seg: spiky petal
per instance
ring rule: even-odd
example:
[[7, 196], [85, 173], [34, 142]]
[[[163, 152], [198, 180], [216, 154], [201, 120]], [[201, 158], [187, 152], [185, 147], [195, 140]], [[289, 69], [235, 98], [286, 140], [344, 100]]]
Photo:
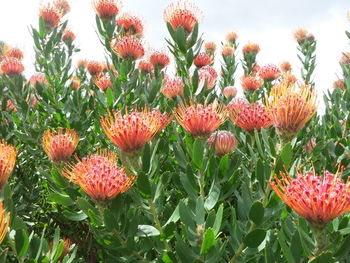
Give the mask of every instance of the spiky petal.
[[230, 97], [234, 98], [237, 94], [237, 89], [233, 86], [227, 86], [229, 87], [225, 87], [223, 91], [223, 95], [227, 98], [231, 98]]
[[24, 67], [21, 61], [15, 58], [7, 57], [6, 58], [2, 60], [0, 66], [3, 73], [9, 76], [19, 75], [24, 71]]
[[119, 13], [122, 7], [122, 1], [118, 0], [94, 0], [93, 2], [93, 6], [97, 15], [102, 19], [105, 20], [110, 20]]
[[141, 58], [144, 56], [145, 52], [143, 45], [141, 40], [136, 37], [132, 35], [130, 36], [125, 36], [121, 38], [113, 40], [111, 43], [111, 47], [113, 52], [118, 56], [123, 59], [131, 58], [132, 60], [136, 60]]
[[126, 35], [133, 35], [140, 36], [140, 38], [143, 34], [144, 27], [142, 22], [140, 18], [134, 15], [128, 14], [129, 13], [124, 13], [117, 18], [116, 22], [118, 26], [122, 29], [123, 29], [123, 33]]
[[170, 99], [175, 98], [177, 97], [175, 96], [182, 96], [182, 95], [184, 91], [184, 84], [181, 78], [179, 77], [170, 78], [166, 76], [163, 80], [162, 86], [162, 90], [161, 91], [164, 96]]
[[62, 14], [61, 10], [54, 6], [48, 5], [41, 8], [40, 7], [39, 13], [39, 17], [42, 18], [46, 26], [47, 27], [51, 29], [56, 28], [58, 27], [61, 21], [62, 15]]
[[260, 68], [259, 73], [258, 71], [259, 77], [263, 80], [268, 81], [272, 81], [280, 77], [281, 73], [281, 72], [278, 67], [272, 64], [268, 64]]
[[200, 52], [196, 57], [193, 62], [196, 67], [200, 68], [206, 66], [210, 66], [208, 65], [212, 64], [212, 57], [210, 56], [206, 53], [204, 52]]
[[170, 64], [170, 59], [167, 53], [163, 51], [155, 51], [150, 55], [149, 60], [149, 62], [155, 67], [159, 67], [157, 68], [162, 69]]
[[14, 168], [16, 160], [16, 157], [17, 151], [14, 146], [7, 144], [4, 140], [0, 140], [0, 189], [4, 189], [3, 188], [7, 182], [8, 179]]
[[5, 211], [3, 206], [3, 202], [0, 202], [0, 244], [2, 243], [8, 231], [9, 226], [10, 222], [10, 213]]
[[259, 89], [261, 85], [261, 81], [259, 79], [252, 75], [244, 75], [243, 77], [242, 75], [241, 81], [242, 89], [245, 91], [251, 91], [253, 92]]

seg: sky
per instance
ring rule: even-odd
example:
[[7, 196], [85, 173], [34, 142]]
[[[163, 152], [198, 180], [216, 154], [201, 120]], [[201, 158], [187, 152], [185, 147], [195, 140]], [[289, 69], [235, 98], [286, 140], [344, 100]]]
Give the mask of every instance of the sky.
[[[239, 34], [238, 42], [241, 47], [249, 41], [259, 43], [261, 50], [257, 58], [259, 66], [270, 63], [278, 65], [286, 59], [291, 62], [295, 76], [300, 77], [300, 64], [297, 58], [296, 42], [293, 37], [293, 31], [298, 27], [305, 27], [314, 35], [317, 41], [317, 55], [315, 75], [316, 87], [319, 93], [332, 87], [332, 83], [342, 74], [338, 62], [343, 52], [350, 49], [349, 42], [345, 35], [345, 30], [350, 31], [350, 24], [346, 15], [350, 7], [349, 0], [283, 0], [252, 0], [248, 1], [218, 0], [193, 0], [204, 13], [204, 17], [200, 25], [200, 30], [205, 41], [213, 41], [219, 46], [229, 31], [235, 31]], [[0, 0], [0, 39], [11, 45], [21, 48], [25, 54], [24, 64], [26, 68], [25, 75], [29, 77], [33, 72], [34, 51], [33, 46], [33, 41], [30, 34], [30, 24], [38, 28], [38, 11], [42, 1], [32, 0]], [[98, 39], [95, 23], [95, 14], [90, 0], [70, 0], [71, 11], [68, 16], [70, 29], [76, 34], [75, 44], [82, 50], [75, 58], [104, 60], [104, 50]], [[141, 16], [145, 24], [145, 39], [149, 47], [156, 49], [166, 49], [166, 43], [164, 39], [169, 37], [163, 18], [163, 12], [166, 6], [173, 1], [165, 0], [124, 0], [122, 12], [127, 12]], [[215, 67], [219, 69], [220, 65], [217, 60]], [[241, 71], [236, 74], [240, 77]]]

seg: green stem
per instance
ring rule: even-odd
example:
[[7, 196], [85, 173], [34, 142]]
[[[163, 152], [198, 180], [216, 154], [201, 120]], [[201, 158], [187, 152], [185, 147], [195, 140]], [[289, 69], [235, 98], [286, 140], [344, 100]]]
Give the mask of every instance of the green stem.
[[310, 226], [312, 230], [314, 237], [316, 248], [315, 252], [315, 256], [317, 256], [321, 254], [326, 249], [328, 244], [327, 237], [327, 224], [314, 224], [310, 223]]
[[205, 196], [204, 185], [204, 175], [202, 170], [201, 168], [198, 172], [198, 181], [200, 189], [200, 195], [204, 201]]

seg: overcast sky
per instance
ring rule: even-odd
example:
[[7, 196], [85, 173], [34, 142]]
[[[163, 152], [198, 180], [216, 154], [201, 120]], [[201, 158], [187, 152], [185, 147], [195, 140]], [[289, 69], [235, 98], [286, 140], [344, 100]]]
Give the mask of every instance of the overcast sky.
[[[221, 0], [216, 1], [208, 0], [197, 0], [197, 4], [204, 13], [204, 18], [200, 26], [200, 31], [204, 33], [203, 36], [206, 41], [214, 41], [219, 45], [224, 39], [227, 32], [234, 30], [238, 32], [240, 48], [249, 41], [258, 42], [262, 50], [258, 56], [258, 64], [263, 65], [269, 63], [278, 64], [284, 60], [292, 62], [295, 74], [299, 77], [299, 65], [296, 54], [296, 44], [293, 38], [293, 30], [300, 26], [306, 27], [317, 39], [317, 52], [316, 87], [321, 91], [331, 87], [333, 82], [341, 73], [338, 61], [343, 51], [350, 49], [344, 30], [350, 30], [350, 23], [345, 16], [350, 7], [349, 0], [337, 0], [331, 1], [321, 0], [283, 0], [259, 0], [243, 1]], [[11, 45], [18, 46], [24, 50], [25, 56], [26, 75], [30, 76], [33, 72], [32, 64], [34, 59], [33, 43], [29, 31], [29, 25], [37, 26], [38, 20], [38, 11], [41, 1], [33, 0], [0, 0], [0, 39]], [[98, 40], [95, 24], [95, 16], [90, 0], [70, 0], [72, 12], [68, 15], [69, 21], [69, 26], [77, 36], [76, 43], [82, 50], [76, 58], [97, 59], [104, 59], [103, 48]], [[163, 10], [172, 1], [164, 0], [124, 0], [123, 12], [129, 12], [141, 16], [145, 23], [145, 38], [149, 46], [153, 48], [166, 48], [164, 38], [169, 38], [163, 18]], [[219, 63], [215, 66], [219, 69]]]

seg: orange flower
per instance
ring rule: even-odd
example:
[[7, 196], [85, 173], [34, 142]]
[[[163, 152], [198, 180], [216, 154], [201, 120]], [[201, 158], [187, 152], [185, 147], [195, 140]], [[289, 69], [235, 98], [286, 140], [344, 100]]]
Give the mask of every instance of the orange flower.
[[116, 22], [119, 27], [123, 29], [124, 34], [129, 35], [135, 35], [142, 36], [143, 34], [144, 27], [142, 22], [140, 18], [136, 16], [126, 13], [121, 15], [117, 18]]
[[157, 110], [150, 111], [149, 107], [144, 107], [142, 111], [133, 110], [130, 114], [127, 108], [124, 116], [121, 111], [115, 112], [108, 112], [105, 116], [101, 117], [101, 125], [105, 133], [109, 139], [123, 151], [127, 153], [132, 153], [137, 152], [142, 149], [145, 144], [152, 140], [153, 137], [159, 132], [166, 127], [166, 125], [172, 120], [166, 114], [162, 114]]
[[212, 56], [216, 50], [217, 48], [216, 44], [213, 42], [206, 42], [204, 45], [205, 52], [210, 55]]
[[198, 71], [199, 75], [199, 83], [203, 82], [206, 85], [207, 89], [211, 89], [215, 86], [218, 75], [214, 68], [209, 66], [204, 66]]
[[17, 112], [17, 108], [16, 107], [10, 99], [8, 99], [6, 103], [6, 111], [10, 112], [12, 111]]
[[255, 43], [250, 43], [250, 42], [244, 46], [242, 50], [243, 54], [253, 53], [255, 54], [259, 53], [260, 49], [259, 45]]
[[8, 57], [2, 60], [0, 65], [1, 67], [1, 71], [5, 74], [9, 76], [15, 75], [19, 75], [24, 71], [24, 67], [20, 60], [19, 60], [15, 58]]
[[311, 91], [309, 86], [302, 86], [300, 87], [287, 85], [282, 82], [281, 84], [273, 87], [266, 102], [271, 117], [279, 135], [285, 140], [289, 140], [293, 138], [315, 114], [317, 110], [316, 103], [316, 95], [314, 90]]
[[[70, 249], [70, 248], [72, 245], [73, 244], [71, 239], [66, 237], [59, 241], [62, 242], [63, 242], [64, 245], [63, 250], [60, 257], [60, 260], [63, 260], [65, 256], [69, 253]], [[53, 242], [51, 241], [49, 245], [50, 245], [50, 249], [52, 250], [53, 246]]]
[[101, 73], [102, 72], [104, 67], [103, 63], [95, 61], [89, 61], [87, 64], [87, 69], [90, 74], [90, 75], [94, 76]]
[[350, 64], [350, 52], [343, 52], [343, 55], [339, 62], [341, 63]]
[[154, 67], [153, 64], [148, 61], [144, 60], [141, 60], [139, 63], [138, 67], [140, 70], [145, 72], [146, 73], [152, 73], [154, 71]]
[[251, 133], [255, 130], [259, 131], [263, 128], [267, 128], [272, 125], [272, 121], [265, 107], [261, 104], [257, 102], [253, 104], [250, 104], [246, 101], [243, 100], [239, 101], [234, 101], [229, 104], [227, 108], [228, 108], [229, 116], [232, 122], [233, 122], [239, 127]]
[[215, 144], [215, 154], [221, 157], [227, 154], [229, 154], [233, 152], [237, 145], [237, 141], [235, 137], [231, 132], [227, 131], [217, 131], [213, 133], [212, 134], [208, 139], [208, 143], [209, 143], [211, 147], [214, 142]]
[[112, 88], [113, 86], [112, 82], [111, 82], [109, 74], [99, 74], [101, 75], [97, 76], [96, 77], [94, 80], [95, 85], [103, 92], [107, 90], [107, 88]]
[[44, 22], [47, 27], [52, 29], [58, 27], [61, 21], [62, 15], [61, 11], [55, 7], [53, 6], [48, 5], [41, 8], [40, 7], [39, 14], [40, 18], [42, 18]]
[[343, 79], [339, 79], [333, 83], [333, 87], [334, 89], [339, 88], [343, 90], [345, 90], [344, 81]]
[[4, 47], [3, 54], [4, 57], [13, 58], [15, 58], [21, 61], [21, 59], [22, 61], [24, 56], [22, 50], [18, 48], [14, 47], [9, 47], [5, 45]]
[[252, 72], [253, 75], [255, 75], [259, 72], [261, 67], [257, 64], [256, 63], [253, 67]]
[[290, 63], [287, 61], [282, 62], [280, 65], [280, 69], [281, 67], [282, 72], [290, 72], [292, 71], [292, 67]]
[[229, 43], [234, 45], [236, 40], [238, 37], [237, 33], [233, 31], [231, 32], [229, 32], [226, 36], [226, 41]]
[[94, 0], [93, 5], [94, 8], [97, 15], [102, 19], [106, 20], [110, 20], [114, 17], [113, 16], [119, 15], [118, 14], [122, 7], [122, 2], [119, 0]]
[[64, 30], [62, 38], [63, 42], [68, 43], [70, 40], [71, 42], [75, 40], [76, 37], [74, 33], [70, 30], [66, 29], [67, 30]]
[[263, 80], [268, 81], [272, 81], [280, 77], [281, 73], [281, 72], [278, 68], [278, 67], [272, 64], [268, 64], [260, 68], [259, 73], [258, 71], [259, 77]]
[[224, 57], [228, 57], [233, 55], [235, 51], [234, 47], [231, 46], [227, 44], [225, 44], [224, 46], [223, 44], [222, 50], [222, 54]]
[[64, 134], [62, 128], [59, 128], [57, 134], [52, 132], [51, 130], [47, 130], [43, 135], [42, 140], [42, 146], [44, 150], [48, 156], [51, 161], [56, 162], [67, 161], [75, 150], [79, 141], [79, 138], [74, 129], [66, 129]]
[[193, 62], [195, 66], [199, 68], [210, 65], [212, 62], [212, 58], [208, 54], [204, 52], [200, 52], [196, 57]]
[[286, 73], [282, 75], [282, 80], [281, 82], [285, 84], [283, 85], [292, 86], [297, 82], [297, 78], [292, 74], [290, 73]]
[[234, 98], [237, 94], [237, 89], [233, 86], [227, 86], [229, 87], [225, 87], [223, 91], [223, 95], [227, 98], [233, 97]]
[[306, 39], [308, 38], [309, 34], [308, 30], [304, 28], [297, 28], [294, 32], [294, 37], [297, 42], [300, 43]]
[[178, 27], [182, 26], [185, 31], [189, 34], [193, 31], [195, 24], [200, 23], [201, 17], [202, 17], [202, 13], [199, 9], [194, 3], [190, 3], [186, 1], [179, 1], [176, 3], [172, 3], [165, 9], [164, 14], [164, 18], [165, 22], [169, 23], [176, 32]]
[[206, 105], [191, 102], [187, 105], [185, 104], [181, 104], [176, 108], [174, 109], [174, 113], [175, 117], [181, 126], [195, 137], [207, 137], [217, 129], [220, 125], [226, 121], [227, 115], [225, 110], [223, 106], [218, 104], [217, 101], [213, 103]]
[[66, 0], [55, 0], [54, 5], [55, 8], [59, 10], [62, 14], [63, 16], [70, 12], [70, 6], [68, 1]]
[[68, 164], [62, 171], [62, 175], [69, 179], [73, 183], [79, 185], [90, 197], [99, 202], [106, 202], [111, 200], [120, 194], [128, 190], [133, 184], [135, 177], [127, 175], [124, 168], [117, 167], [117, 157], [115, 153], [105, 151], [98, 154], [92, 154], [86, 157], [81, 160], [77, 158], [77, 163]]
[[73, 76], [71, 79], [73, 88], [74, 90], [78, 90], [80, 88], [81, 82], [80, 78], [76, 76]]
[[132, 60], [136, 60], [142, 58], [144, 55], [145, 51], [143, 46], [142, 41], [134, 36], [124, 36], [124, 37], [117, 39], [113, 40], [111, 43], [111, 47], [114, 53], [118, 56], [123, 59], [131, 58]]
[[77, 66], [79, 69], [83, 69], [87, 68], [89, 62], [87, 60], [83, 59], [79, 59], [77, 62]]
[[287, 173], [280, 173], [281, 179], [276, 175], [270, 180], [270, 184], [278, 196], [290, 207], [298, 214], [313, 224], [320, 225], [328, 224], [328, 222], [350, 210], [350, 183], [349, 176], [345, 185], [342, 179], [342, 171], [339, 173], [333, 174], [325, 170], [323, 176], [319, 176], [313, 172], [308, 172], [301, 174], [297, 174], [293, 180]]
[[7, 182], [9, 177], [13, 170], [15, 165], [17, 151], [14, 146], [7, 144], [4, 140], [0, 140], [0, 189], [3, 189]]
[[175, 96], [182, 96], [184, 89], [184, 84], [181, 78], [179, 77], [170, 78], [166, 76], [165, 76], [163, 80], [162, 89], [161, 91], [164, 96], [170, 99], [175, 98], [177, 97]]
[[156, 51], [152, 53], [149, 58], [149, 62], [155, 67], [159, 67], [157, 68], [162, 69], [170, 64], [170, 59], [167, 53], [165, 52], [160, 51]]
[[46, 77], [44, 73], [36, 73], [34, 74], [33, 74], [29, 80], [30, 87], [31, 86], [33, 87], [36, 88], [37, 83], [48, 85], [48, 83]]
[[241, 81], [242, 89], [245, 91], [251, 91], [253, 92], [259, 89], [261, 85], [261, 84], [260, 80], [253, 76], [249, 75], [244, 75], [246, 76], [242, 76]]
[[9, 226], [10, 222], [10, 212], [6, 213], [3, 207], [3, 202], [0, 202], [0, 244], [2, 243], [8, 231]]

